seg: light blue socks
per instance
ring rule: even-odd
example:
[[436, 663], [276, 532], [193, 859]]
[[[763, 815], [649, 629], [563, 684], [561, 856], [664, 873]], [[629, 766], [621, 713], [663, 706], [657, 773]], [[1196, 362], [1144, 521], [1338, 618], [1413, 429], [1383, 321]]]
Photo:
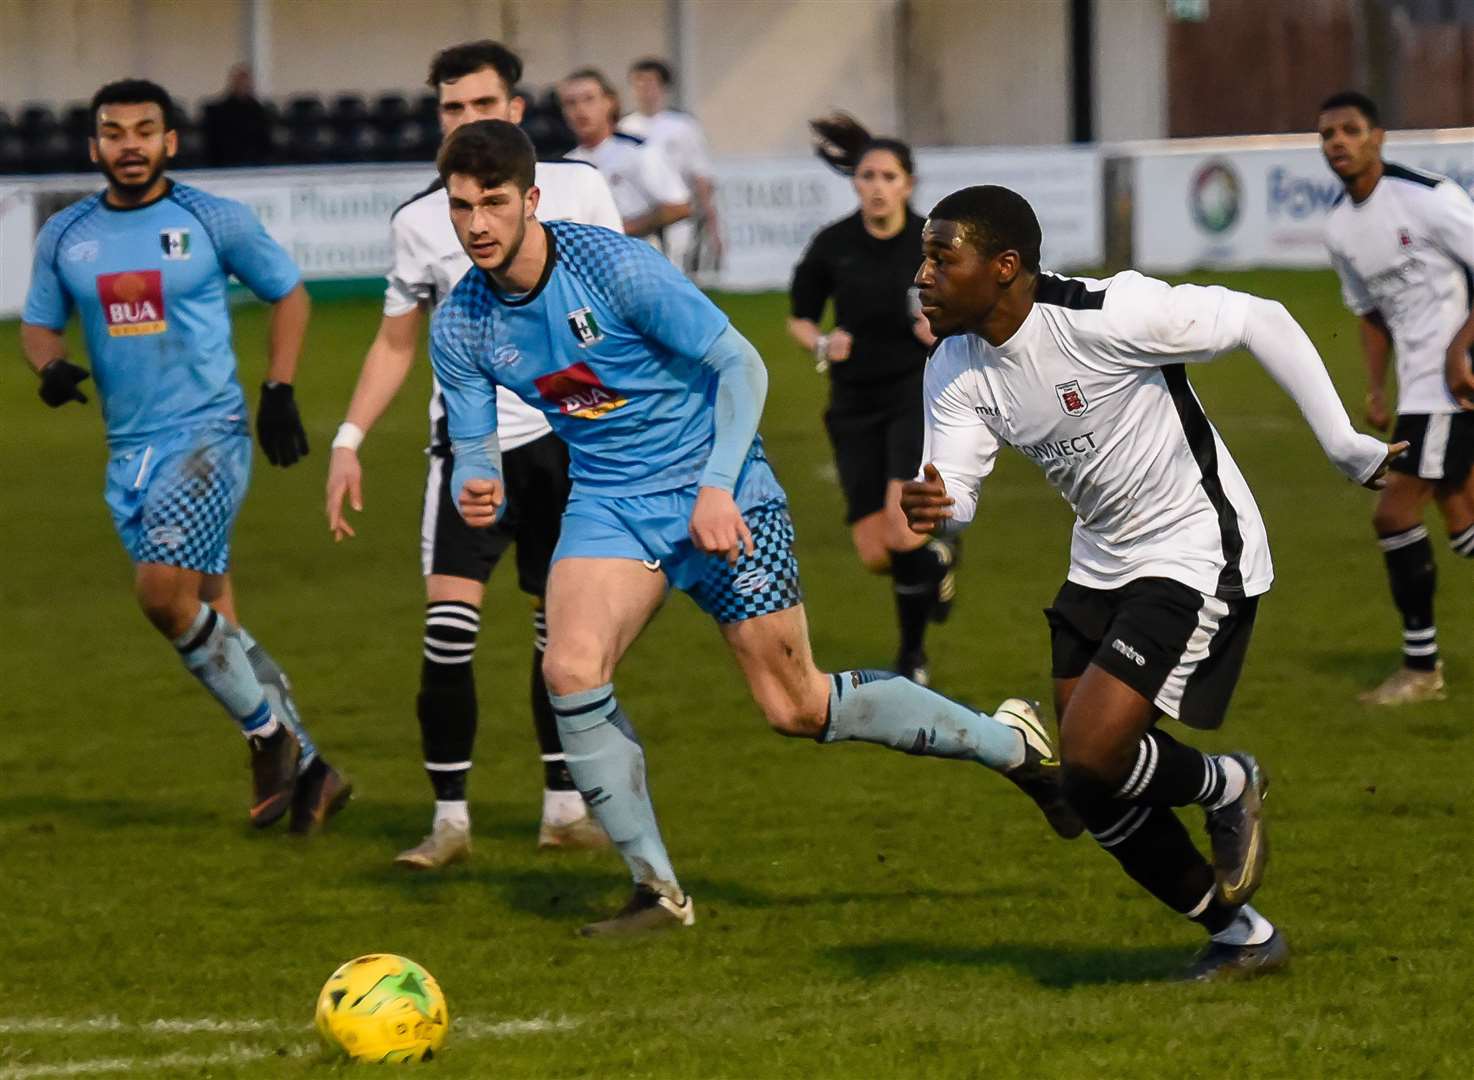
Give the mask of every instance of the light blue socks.
[[819, 741], [826, 743], [854, 740], [871, 742], [911, 754], [975, 761], [998, 771], [1006, 771], [1024, 763], [1023, 737], [1017, 730], [888, 671], [854, 670], [831, 674], [829, 721]]
[[676, 887], [676, 876], [662, 840], [648, 790], [644, 750], [615, 698], [611, 684], [566, 695], [549, 693], [568, 767], [574, 781], [594, 815], [620, 850], [636, 884], [661, 882]]
[[302, 721], [292, 693], [290, 683], [284, 671], [244, 627], [232, 627], [228, 623], [226, 633], [237, 640], [243, 650], [255, 676], [265, 693], [273, 714], [295, 733], [301, 748], [299, 771], [306, 769], [316, 757], [317, 749]]
[[272, 709], [239, 640], [227, 632], [227, 622], [212, 608], [204, 604], [188, 630], [173, 642], [185, 666], [220, 703], [248, 736], [268, 733], [273, 717]]

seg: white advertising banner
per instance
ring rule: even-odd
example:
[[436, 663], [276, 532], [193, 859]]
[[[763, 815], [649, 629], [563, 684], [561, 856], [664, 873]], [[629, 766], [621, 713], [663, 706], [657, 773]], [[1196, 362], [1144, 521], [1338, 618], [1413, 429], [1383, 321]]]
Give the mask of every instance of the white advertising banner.
[[[1135, 145], [1127, 153], [1134, 157], [1133, 194], [1133, 264], [1146, 271], [1171, 272], [1193, 268], [1320, 267], [1329, 265], [1322, 239], [1325, 217], [1344, 189], [1326, 165], [1313, 135], [1192, 142], [1188, 147], [1169, 144]], [[1474, 129], [1389, 134], [1384, 151], [1385, 159], [1453, 178], [1474, 196]]]
[[0, 318], [19, 316], [22, 309], [29, 280], [35, 227], [32, 188], [25, 183], [11, 186], [0, 185]]
[[[808, 241], [824, 225], [855, 212], [856, 198], [849, 180], [831, 170], [814, 156], [727, 159], [716, 163], [719, 209], [726, 246], [722, 268], [714, 283], [720, 288], [749, 291], [785, 288]], [[1100, 156], [1096, 148], [1053, 147], [976, 150], [921, 150], [916, 155], [918, 182], [912, 203], [923, 215], [946, 194], [965, 186], [989, 183], [1012, 187], [1030, 200], [1039, 215], [1044, 239], [1042, 256], [1045, 264], [1059, 268], [1097, 265], [1103, 257]]]
[[[394, 209], [433, 180], [435, 172], [427, 166], [341, 167], [332, 168], [213, 171], [183, 171], [175, 175], [184, 183], [245, 203], [297, 263], [308, 281], [378, 277], [390, 266], [389, 219]], [[98, 178], [85, 176], [46, 177], [14, 190], [0, 187], [0, 318], [19, 315], [29, 281], [34, 233], [52, 212], [101, 186]]]

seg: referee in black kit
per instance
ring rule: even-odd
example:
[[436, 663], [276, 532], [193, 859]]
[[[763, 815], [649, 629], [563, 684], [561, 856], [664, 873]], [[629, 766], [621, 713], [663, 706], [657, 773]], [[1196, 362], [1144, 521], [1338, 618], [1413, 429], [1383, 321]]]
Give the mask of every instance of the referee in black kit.
[[[914, 477], [921, 463], [923, 432], [922, 376], [928, 351], [935, 340], [913, 297], [912, 279], [920, 263], [923, 219], [908, 205], [915, 181], [911, 149], [900, 141], [874, 137], [852, 117], [839, 113], [811, 122], [820, 156], [834, 169], [853, 178], [860, 209], [818, 232], [794, 271], [788, 332], [830, 376], [830, 404], [825, 416], [856, 550], [868, 571], [892, 576], [899, 624], [897, 672], [925, 686], [929, 681], [924, 640], [928, 623], [945, 621], [954, 593], [954, 550], [948, 543], [911, 532], [899, 507], [900, 484]], [[825, 335], [819, 326], [826, 305], [833, 299], [836, 329]]]

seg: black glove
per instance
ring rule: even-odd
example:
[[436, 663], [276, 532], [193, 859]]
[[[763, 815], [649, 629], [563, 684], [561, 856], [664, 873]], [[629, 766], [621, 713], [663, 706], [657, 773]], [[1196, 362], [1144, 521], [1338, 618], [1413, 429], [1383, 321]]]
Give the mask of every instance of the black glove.
[[257, 435], [262, 448], [271, 464], [286, 467], [295, 463], [309, 452], [307, 437], [294, 398], [293, 388], [289, 383], [263, 383], [257, 417]]
[[90, 377], [90, 372], [61, 358], [57, 358], [46, 364], [39, 373], [41, 380], [39, 395], [48, 406], [55, 408], [73, 400], [86, 404], [89, 398], [78, 389], [79, 384]]

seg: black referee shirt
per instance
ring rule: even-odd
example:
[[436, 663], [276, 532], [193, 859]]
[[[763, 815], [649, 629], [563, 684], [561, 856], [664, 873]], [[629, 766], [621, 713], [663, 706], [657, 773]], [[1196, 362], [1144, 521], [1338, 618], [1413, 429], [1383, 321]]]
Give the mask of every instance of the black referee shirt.
[[836, 396], [849, 389], [861, 394], [882, 390], [881, 385], [921, 374], [928, 351], [914, 335], [907, 294], [922, 259], [922, 218], [908, 207], [905, 225], [895, 237], [880, 240], [866, 231], [859, 211], [824, 228], [815, 236], [794, 272], [790, 293], [792, 316], [820, 323], [827, 300], [834, 299], [835, 324], [853, 336], [851, 358], [829, 368]]

